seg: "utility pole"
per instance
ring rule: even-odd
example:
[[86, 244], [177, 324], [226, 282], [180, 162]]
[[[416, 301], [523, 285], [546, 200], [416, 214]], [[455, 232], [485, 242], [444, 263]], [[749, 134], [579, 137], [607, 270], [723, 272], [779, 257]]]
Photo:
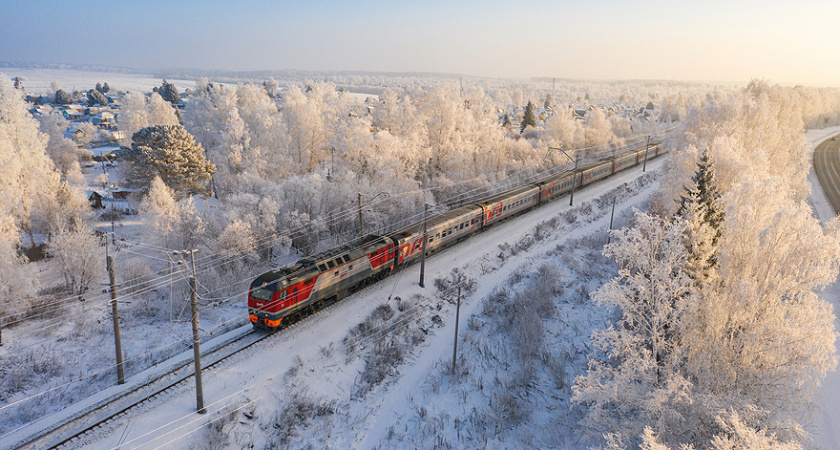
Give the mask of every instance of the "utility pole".
[[424, 214], [422, 239], [421, 258], [420, 279], [419, 286], [424, 289], [425, 257], [425, 253], [427, 241], [427, 222], [429, 205], [425, 203], [424, 208]]
[[456, 311], [456, 316], [455, 329], [453, 351], [452, 372], [453, 376], [455, 373], [457, 354], [457, 344], [459, 321], [459, 315], [461, 299], [461, 286], [463, 279], [459, 277], [458, 291]]
[[575, 164], [573, 172], [573, 183], [570, 198], [570, 206], [573, 206], [573, 204], [575, 189], [577, 182], [576, 183], [577, 174], [579, 159], [580, 154], [576, 154], [575, 160]]
[[643, 172], [646, 172], [646, 164], [648, 155], [648, 151], [650, 144], [650, 134], [647, 138], [647, 141], [645, 149], [644, 159], [643, 168]]
[[609, 228], [608, 233], [608, 239], [607, 244], [610, 244], [611, 238], [611, 231], [613, 228], [613, 221], [615, 209], [616, 200], [615, 196], [613, 199], [611, 215]]
[[358, 204], [359, 226], [359, 232], [360, 236], [364, 236], [363, 225], [363, 221], [362, 200], [362, 194], [358, 192]]
[[115, 271], [113, 261], [113, 259], [108, 252], [108, 244], [106, 239], [106, 263], [109, 274], [111, 301], [111, 305], [115, 343], [115, 347], [117, 366], [118, 384], [125, 384], [124, 368], [122, 356], [120, 331], [119, 326], [119, 319], [115, 286]]
[[193, 345], [196, 387], [196, 394], [197, 412], [203, 415], [206, 411], [204, 406], [201, 376], [200, 349], [200, 342], [198, 324], [198, 315], [196, 295], [196, 285], [197, 285], [194, 253], [196, 252], [196, 248], [191, 250], [185, 250], [179, 253], [185, 255], [189, 253], [191, 257], [192, 275], [189, 280], [191, 294], [190, 301], [191, 301]]
[[[576, 183], [577, 172], [579, 161], [580, 154], [576, 153], [574, 160], [575, 165], [573, 171], [573, 183], [570, 198], [570, 206], [573, 206], [573, 202]], [[548, 147], [548, 150], [559, 150], [572, 161], [572, 159], [567, 152], [561, 148], [555, 147]], [[548, 156], [547, 152], [546, 159]]]

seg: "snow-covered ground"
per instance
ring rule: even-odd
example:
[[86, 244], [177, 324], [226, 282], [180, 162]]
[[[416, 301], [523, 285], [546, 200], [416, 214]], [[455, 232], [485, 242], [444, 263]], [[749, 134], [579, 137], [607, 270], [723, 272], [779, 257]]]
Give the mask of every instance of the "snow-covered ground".
[[[840, 449], [840, 370], [836, 370], [829, 372], [823, 382], [822, 391], [817, 395], [816, 402], [820, 409], [814, 421], [814, 443], [821, 448], [830, 449]], [[813, 192], [810, 199], [816, 214], [823, 223], [835, 217], [835, 215], [818, 183], [812, 167], [809, 179], [813, 187]], [[820, 130], [810, 130], [806, 132], [806, 138], [811, 146], [812, 152], [820, 142], [832, 136], [840, 134], [840, 127], [833, 127]], [[826, 287], [822, 294], [823, 298], [833, 306], [835, 316], [840, 313], [840, 279], [838, 281]], [[840, 330], [840, 320], [835, 319], [835, 330]]]
[[[482, 426], [479, 418], [495, 415], [494, 401], [518, 402], [501, 394], [520, 380], [501, 376], [527, 372], [509, 348], [480, 349], [481, 335], [498, 326], [486, 321], [486, 299], [503, 286], [515, 292], [545, 261], [559, 259], [584, 271], [599, 272], [575, 252], [598, 252], [606, 237], [610, 216], [605, 195], [619, 185], [616, 219], [625, 220], [631, 208], [644, 208], [657, 183], [651, 175], [643, 176], [639, 167], [575, 194], [576, 207], [570, 207], [566, 197], [492, 229], [427, 260], [425, 290], [417, 285], [419, 266], [412, 267], [272, 337], [269, 342], [204, 376], [204, 396], [208, 411], [203, 417], [194, 413], [195, 402], [193, 386], [181, 388], [139, 411], [131, 412], [84, 443], [91, 448], [152, 448], [161, 447], [178, 448], [218, 439], [213, 433], [225, 432], [230, 447], [254, 441], [258, 447], [291, 417], [313, 417], [296, 424], [285, 443], [345, 448], [434, 446], [418, 434], [440, 420], [438, 440], [457, 446], [476, 446], [492, 437], [517, 447], [525, 441], [545, 446], [570, 445], [580, 437], [573, 431], [558, 431], [558, 417], [564, 430], [575, 429], [567, 398], [556, 398], [549, 388], [538, 394], [546, 398], [518, 405], [520, 409], [534, 408], [529, 420], [540, 424], [516, 427], [517, 414], [493, 419], [496, 427], [477, 437], [474, 428]], [[585, 296], [599, 284], [589, 273], [568, 282], [569, 295], [579, 300], [558, 306], [556, 329], [546, 327], [546, 355], [555, 351], [556, 371], [541, 367], [535, 376], [541, 379], [556, 373], [555, 385], [568, 391], [573, 378], [585, 367], [586, 341], [594, 326], [603, 326], [603, 314], [594, 313]], [[455, 307], [436, 290], [434, 280], [447, 278], [453, 268], [460, 268], [478, 287], [463, 300], [460, 316], [459, 339], [462, 347], [457, 378], [446, 378], [447, 361], [451, 361]], [[383, 363], [382, 376], [369, 378], [373, 361], [399, 338], [411, 342], [394, 361]], [[43, 422], [3, 439], [10, 443], [25, 432], [34, 432]], [[393, 317], [377, 322], [370, 314], [390, 310]], [[648, 163], [648, 173], [656, 170], [662, 163], [662, 158]], [[498, 361], [485, 360], [501, 354], [509, 356]], [[365, 332], [358, 324], [374, 324]], [[558, 246], [571, 248], [565, 256]], [[581, 251], [576, 242], [589, 243]], [[467, 426], [469, 416], [478, 423]], [[463, 368], [471, 368], [472, 375], [463, 373]], [[520, 435], [531, 427], [531, 436]], [[543, 221], [541, 231], [534, 230]]]
[[[339, 448], [448, 447], [587, 447], [586, 439], [575, 427], [577, 413], [565, 395], [574, 379], [584, 369], [589, 334], [610, 318], [585, 298], [612, 270], [596, 256], [606, 236], [610, 216], [607, 199], [619, 193], [616, 209], [617, 226], [624, 225], [633, 208], [644, 209], [658, 183], [636, 168], [576, 194], [576, 207], [569, 207], [566, 197], [501, 225], [427, 260], [425, 290], [417, 286], [418, 265], [389, 278], [270, 338], [267, 343], [204, 375], [205, 415], [196, 415], [193, 385], [184, 386], [125, 416], [80, 443], [87, 448], [201, 448], [279, 445]], [[550, 320], [542, 320], [538, 364], [517, 354], [525, 344], [510, 331], [518, 325], [498, 319], [509, 315], [505, 299], [527, 291], [546, 270], [559, 281]], [[810, 429], [819, 448], [840, 448], [840, 372], [829, 372], [818, 400], [820, 409]], [[466, 294], [460, 310], [459, 357], [454, 376], [450, 374], [455, 310], [450, 291], [442, 295], [434, 280], [445, 280], [456, 268], [476, 285]], [[814, 192], [810, 200], [823, 222], [833, 216], [812, 173]], [[7, 444], [84, 405], [78, 404], [5, 438]], [[840, 131], [838, 127], [806, 133], [812, 146]], [[840, 305], [840, 283], [833, 283], [822, 295], [836, 307]], [[659, 169], [662, 158], [649, 164], [649, 172]], [[143, 372], [129, 381], [128, 386], [149, 374]], [[121, 389], [113, 386], [101, 396]], [[189, 358], [188, 351], [176, 358]]]

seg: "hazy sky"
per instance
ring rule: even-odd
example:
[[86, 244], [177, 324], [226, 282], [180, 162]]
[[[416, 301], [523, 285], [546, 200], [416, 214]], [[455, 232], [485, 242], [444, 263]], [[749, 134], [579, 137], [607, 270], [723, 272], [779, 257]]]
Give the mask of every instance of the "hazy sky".
[[602, 79], [657, 79], [743, 81], [761, 77], [773, 82], [840, 86], [840, 1], [714, 0], [691, 1], [615, 0], [567, 0], [518, 2], [489, 0], [361, 1], [159, 1], [155, 0], [99, 2], [85, 1], [1, 0], [0, 5], [0, 62], [85, 63], [149, 69], [184, 68], [240, 70], [284, 69], [454, 73], [498, 77], [543, 77]]

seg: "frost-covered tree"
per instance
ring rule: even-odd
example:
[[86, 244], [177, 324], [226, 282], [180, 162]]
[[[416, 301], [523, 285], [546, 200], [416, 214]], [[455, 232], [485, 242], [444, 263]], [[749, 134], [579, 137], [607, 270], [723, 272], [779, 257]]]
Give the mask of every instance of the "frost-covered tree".
[[273, 99], [276, 96], [279, 89], [279, 83], [272, 77], [264, 81], [263, 86], [268, 96]]
[[172, 105], [165, 100], [157, 93], [152, 93], [146, 106], [148, 113], [148, 125], [179, 125], [180, 122]]
[[643, 213], [636, 213], [634, 227], [612, 232], [615, 241], [605, 247], [604, 254], [615, 259], [620, 268], [619, 276], [598, 289], [593, 295], [595, 302], [618, 310], [621, 316], [615, 325], [594, 334], [593, 341], [605, 357], [591, 359], [587, 375], [577, 378], [574, 390], [574, 400], [588, 407], [583, 423], [597, 435], [620, 433], [626, 436], [640, 436], [646, 426], [652, 426], [655, 431], [667, 430], [683, 439], [690, 426], [683, 421], [683, 413], [692, 401], [690, 393], [691, 383], [683, 369], [686, 353], [685, 331], [687, 312], [696, 301], [696, 292], [692, 280], [684, 270], [688, 253], [681, 240], [686, 227], [682, 220], [671, 221]]
[[783, 441], [797, 440], [801, 418], [807, 417], [808, 405], [824, 374], [836, 365], [833, 325], [834, 316], [829, 305], [817, 294], [822, 287], [836, 280], [840, 258], [840, 232], [836, 220], [824, 229], [812, 215], [810, 207], [805, 202], [789, 202], [796, 195], [784, 181], [770, 178], [758, 181], [746, 181], [723, 196], [723, 203], [727, 205], [718, 259], [719, 282], [703, 289], [703, 301], [696, 310], [689, 338], [693, 345], [687, 367], [693, 377], [696, 392], [695, 401], [704, 406], [725, 405], [750, 425], [774, 431]]
[[39, 116], [40, 124], [40, 130], [45, 133], [49, 138], [47, 145], [47, 152], [58, 170], [66, 177], [71, 177], [75, 174], [81, 175], [81, 168], [79, 164], [80, 153], [74, 142], [64, 136], [64, 133], [67, 128], [68, 122], [60, 112], [56, 110], [51, 110]]
[[26, 312], [29, 301], [37, 295], [39, 284], [35, 266], [27, 263], [27, 259], [19, 254], [18, 249], [20, 242], [19, 229], [13, 216], [2, 214], [0, 218], [0, 326], [4, 325], [10, 321], [16, 319]]
[[80, 226], [74, 230], [60, 229], [52, 235], [47, 249], [48, 253], [59, 262], [65, 282], [65, 287], [81, 300], [83, 294], [87, 292], [94, 280], [103, 275], [103, 258], [100, 250], [101, 240], [86, 226]]
[[15, 218], [17, 225], [29, 234], [31, 246], [35, 244], [32, 222], [32, 216], [41, 198], [49, 195], [49, 180], [56, 180], [60, 177], [46, 151], [48, 137], [39, 131], [38, 123], [29, 113], [21, 91], [14, 89], [10, 80], [0, 73], [0, 216], [10, 216]]
[[216, 167], [207, 161], [203, 154], [203, 149], [182, 126], [166, 125], [157, 125], [141, 129], [132, 136], [132, 149], [122, 153], [131, 166], [131, 175], [134, 182], [147, 186], [155, 176], [158, 176], [180, 196], [200, 194], [205, 196], [210, 192], [207, 184]]
[[151, 180], [148, 194], [141, 203], [139, 210], [140, 218], [144, 224], [144, 233], [148, 239], [161, 244], [166, 248], [170, 248], [172, 234], [178, 219], [178, 206], [174, 197], [174, 193], [158, 175]]
[[145, 127], [152, 125], [149, 121], [149, 112], [146, 103], [146, 98], [141, 92], [127, 92], [123, 98], [120, 113], [118, 117], [119, 127], [123, 131], [125, 136], [121, 142], [122, 146], [130, 146], [133, 134]]
[[[613, 142], [614, 135], [612, 132], [610, 120], [609, 122], [604, 111], [599, 108], [594, 108], [587, 116], [585, 122], [585, 147], [606, 148]], [[618, 143], [616, 146], [622, 145]]]
[[92, 123], [88, 122], [84, 122], [78, 125], [78, 130], [74, 136], [74, 140], [79, 144], [83, 146], [88, 146], [96, 140], [98, 135], [99, 129], [97, 126]]

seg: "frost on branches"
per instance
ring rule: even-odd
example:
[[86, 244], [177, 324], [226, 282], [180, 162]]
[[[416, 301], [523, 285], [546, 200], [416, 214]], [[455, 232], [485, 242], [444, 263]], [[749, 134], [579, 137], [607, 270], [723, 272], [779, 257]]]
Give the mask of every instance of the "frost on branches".
[[807, 437], [802, 425], [812, 411], [811, 398], [827, 371], [836, 367], [834, 313], [817, 292], [837, 278], [840, 261], [840, 224], [836, 219], [823, 228], [804, 199], [808, 191], [801, 133], [802, 117], [786, 113], [791, 99], [768, 96], [757, 83], [732, 98], [711, 97], [687, 116], [686, 126], [670, 156], [659, 210], [663, 217], [637, 214], [635, 227], [614, 233], [618, 240], [604, 251], [620, 265], [620, 276], [597, 290], [594, 297], [602, 304], [617, 308], [621, 318], [612, 326], [592, 337], [602, 355], [593, 355], [587, 375], [577, 379], [575, 399], [588, 408], [583, 422], [592, 433], [610, 441], [652, 448], [798, 448]]
[[596, 302], [619, 310], [622, 316], [615, 325], [594, 335], [593, 341], [606, 358], [591, 360], [588, 374], [576, 381], [574, 400], [589, 406], [584, 422], [594, 433], [604, 434], [621, 432], [630, 436], [640, 436], [645, 426], [654, 425], [656, 430], [670, 430], [681, 437], [688, 431], [684, 418], [686, 409], [691, 405], [691, 384], [683, 369], [686, 355], [684, 338], [690, 309], [697, 301], [693, 281], [686, 271], [687, 252], [682, 240], [686, 227], [682, 220], [670, 221], [643, 213], [637, 213], [635, 217], [636, 226], [612, 232], [616, 242], [606, 246], [604, 254], [615, 259], [620, 268], [619, 276], [597, 290], [593, 296]]
[[203, 149], [181, 125], [157, 125], [143, 128], [132, 136], [132, 149], [122, 153], [131, 165], [131, 175], [134, 181], [146, 187], [156, 175], [160, 178], [180, 196], [200, 194], [209, 195], [208, 183], [216, 167], [207, 161], [203, 154]]

